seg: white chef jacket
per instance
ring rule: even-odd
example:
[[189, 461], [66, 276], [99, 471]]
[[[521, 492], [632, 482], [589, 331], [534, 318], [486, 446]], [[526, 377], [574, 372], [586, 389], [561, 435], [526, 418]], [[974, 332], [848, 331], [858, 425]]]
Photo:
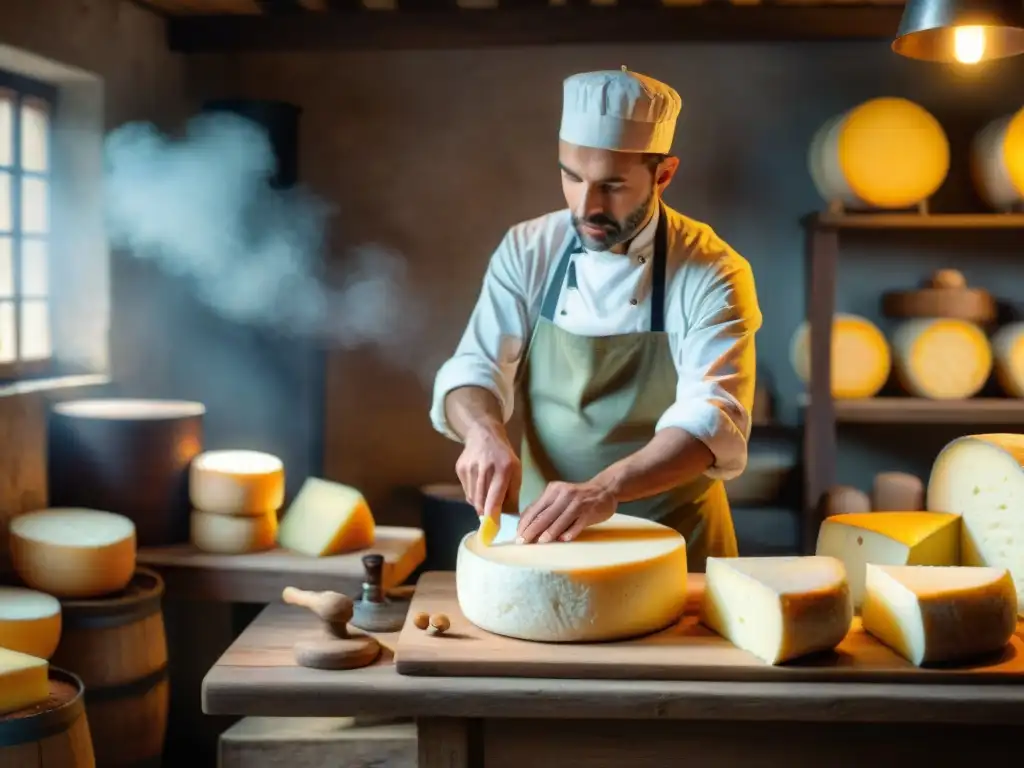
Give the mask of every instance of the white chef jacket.
[[[675, 402], [661, 416], [655, 428], [679, 427], [703, 442], [715, 456], [707, 475], [724, 481], [740, 475], [746, 465], [755, 374], [755, 335], [762, 323], [750, 264], [718, 237], [710, 227], [666, 208], [668, 249], [666, 270], [665, 327], [678, 376]], [[499, 402], [506, 423], [513, 413], [515, 378], [529, 336], [539, 316], [546, 286], [572, 232], [571, 211], [564, 209], [512, 226], [492, 255], [475, 308], [454, 355], [443, 364], [436, 375], [431, 412], [434, 429], [454, 440], [459, 439], [448, 424], [443, 403], [448, 392], [461, 386], [479, 386], [492, 392]], [[555, 324], [576, 335], [601, 336], [650, 330], [650, 291], [658, 211], [632, 241], [626, 254], [589, 251], [573, 256], [577, 287], [564, 287], [554, 317]]]

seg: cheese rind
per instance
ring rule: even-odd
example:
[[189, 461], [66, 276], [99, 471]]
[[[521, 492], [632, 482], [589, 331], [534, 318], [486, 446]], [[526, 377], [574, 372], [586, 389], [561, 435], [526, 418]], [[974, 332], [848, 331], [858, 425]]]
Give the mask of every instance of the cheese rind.
[[1017, 626], [1017, 593], [1008, 569], [954, 566], [944, 567], [867, 565], [866, 590], [861, 620], [865, 630], [917, 666], [935, 663], [952, 663], [995, 652], [1007, 645]]
[[197, 510], [225, 515], [262, 516], [278, 510], [283, 505], [285, 492], [285, 474], [283, 462], [277, 457], [264, 452], [245, 450], [219, 450], [203, 452], [192, 461], [189, 471], [189, 491], [191, 502]]
[[[847, 313], [837, 313], [833, 319], [830, 363], [832, 395], [837, 399], [856, 399], [873, 397], [884, 386], [890, 375], [892, 362], [890, 347], [883, 333], [875, 325], [865, 318]], [[790, 362], [798, 378], [805, 384], [810, 383], [810, 326], [804, 321], [797, 329], [792, 339], [790, 349]]]
[[136, 536], [134, 523], [126, 517], [109, 512], [77, 508], [52, 508], [15, 517], [10, 524], [10, 548], [12, 564], [19, 577], [30, 587], [60, 598], [92, 598], [123, 590], [134, 574], [136, 563]]
[[16, 587], [0, 587], [0, 647], [48, 660], [56, 650], [61, 636], [62, 624], [61, 606], [58, 600], [52, 596], [38, 591]]
[[885, 565], [957, 565], [959, 558], [960, 518], [954, 514], [914, 511], [890, 511], [886, 512], [854, 513], [837, 515], [824, 519], [820, 528], [815, 551], [817, 555], [835, 557], [844, 563], [856, 611], [861, 608], [865, 587], [865, 566], [869, 563]]
[[586, 528], [575, 541], [517, 545], [513, 541], [484, 545], [475, 532], [465, 535], [459, 547], [456, 566], [456, 587], [460, 609], [467, 620], [488, 632], [524, 640], [548, 642], [604, 641], [644, 635], [663, 629], [677, 621], [685, 609], [687, 593], [687, 568], [686, 541], [680, 533], [656, 522], [617, 513], [608, 520]]
[[212, 513], [193, 510], [190, 521], [190, 540], [196, 548], [206, 552], [220, 554], [242, 554], [268, 550], [275, 547], [278, 525], [276, 512], [271, 511], [259, 516], [238, 516]]
[[701, 608], [701, 622], [738, 647], [751, 653], [769, 665], [775, 665], [811, 654], [834, 649], [847, 636], [853, 616], [853, 603], [843, 564], [834, 557], [793, 557], [766, 557], [708, 558], [704, 595]]
[[1018, 610], [1024, 616], [1024, 465], [1024, 434], [982, 434], [956, 438], [941, 450], [932, 466], [927, 492], [927, 509], [958, 514], [961, 518], [960, 564], [967, 566], [984, 566], [1009, 569], [1018, 594]]
[[917, 318], [903, 322], [896, 330], [892, 338], [895, 366], [899, 383], [910, 395], [932, 399], [962, 399], [974, 396], [983, 387], [992, 371], [993, 359], [991, 347], [987, 336], [976, 324], [955, 318]]
[[305, 482], [280, 523], [277, 540], [282, 547], [314, 557], [328, 556], [367, 548], [373, 545], [375, 538], [375, 522], [369, 507], [361, 491], [343, 484], [311, 477]]
[[47, 660], [9, 649], [0, 648], [0, 715], [12, 713], [40, 703], [47, 700], [49, 696], [49, 664]]

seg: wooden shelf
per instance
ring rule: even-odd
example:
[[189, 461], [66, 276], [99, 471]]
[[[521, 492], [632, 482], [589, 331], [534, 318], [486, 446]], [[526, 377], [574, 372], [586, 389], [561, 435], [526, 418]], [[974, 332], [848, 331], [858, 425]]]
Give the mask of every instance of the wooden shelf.
[[[995, 424], [1024, 423], [1024, 399], [1006, 398], [977, 398], [962, 400], [934, 400], [910, 397], [877, 397], [865, 399], [833, 401], [836, 422], [845, 423], [888, 424]], [[801, 406], [810, 401], [805, 397], [801, 399]]]
[[975, 230], [993, 229], [1000, 230], [1024, 229], [1024, 213], [958, 213], [936, 214], [900, 213], [816, 213], [805, 217], [804, 222], [806, 226], [822, 229], [857, 230], [947, 230], [952, 229]]

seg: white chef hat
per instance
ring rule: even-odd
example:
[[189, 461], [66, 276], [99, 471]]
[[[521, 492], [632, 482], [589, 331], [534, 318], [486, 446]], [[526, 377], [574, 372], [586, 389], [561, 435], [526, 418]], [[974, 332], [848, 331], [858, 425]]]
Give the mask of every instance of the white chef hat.
[[628, 152], [669, 153], [673, 139], [676, 122], [681, 109], [681, 98], [673, 88], [652, 78], [622, 68], [618, 70], [589, 72], [570, 76], [563, 83], [563, 110], [559, 138], [567, 142], [582, 146]]

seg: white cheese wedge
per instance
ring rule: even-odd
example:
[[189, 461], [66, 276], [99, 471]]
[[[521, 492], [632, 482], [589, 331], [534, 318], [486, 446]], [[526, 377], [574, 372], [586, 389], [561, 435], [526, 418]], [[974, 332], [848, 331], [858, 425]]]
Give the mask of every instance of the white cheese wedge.
[[701, 609], [701, 622], [738, 647], [751, 653], [768, 664], [775, 665], [817, 652], [832, 650], [847, 636], [853, 616], [853, 603], [843, 563], [834, 557], [767, 557], [707, 558], [705, 589]]
[[121, 515], [95, 510], [75, 508], [53, 508], [17, 516], [10, 523], [10, 547], [12, 564], [17, 574], [28, 586], [60, 598], [93, 598], [123, 590], [134, 574], [136, 563], [136, 531], [131, 520]]
[[844, 563], [853, 598], [855, 610], [859, 610], [864, 595], [865, 567], [867, 563], [886, 565], [956, 565], [959, 561], [960, 520], [956, 515], [921, 511], [890, 511], [843, 514], [826, 518], [820, 525], [816, 548], [817, 555], [839, 558]]
[[0, 648], [0, 716], [33, 706], [45, 701], [49, 698], [49, 664], [47, 660], [12, 650]]
[[928, 509], [959, 514], [961, 518], [960, 563], [965, 566], [986, 566], [1009, 569], [1017, 590], [1020, 614], [1024, 614], [1024, 467], [1024, 434], [983, 434], [959, 438], [946, 445], [936, 458], [930, 474], [926, 503]]
[[220, 554], [243, 554], [268, 550], [275, 548], [278, 529], [277, 512], [271, 511], [259, 516], [239, 516], [211, 513], [194, 510], [191, 515], [190, 524], [190, 538], [193, 545], [198, 549], [206, 552]]
[[61, 606], [58, 600], [52, 596], [38, 591], [15, 587], [0, 587], [0, 647], [48, 660], [56, 650], [61, 636], [62, 624]]
[[608, 520], [590, 527], [572, 542], [518, 544], [510, 540], [486, 545], [474, 531], [461, 541], [456, 564], [457, 597], [462, 613], [469, 621], [488, 632], [526, 640], [550, 642], [574, 642], [611, 640], [648, 634], [675, 623], [685, 610], [687, 591], [686, 539], [676, 531], [658, 523], [618, 513]]
[[1017, 626], [1017, 593], [1009, 571], [1005, 569], [980, 567], [877, 566], [868, 564], [866, 574], [866, 592], [862, 614], [863, 629], [917, 666], [935, 663], [955, 663], [1000, 650], [1009, 642]]
[[264, 516], [269, 512], [275, 512], [283, 506], [285, 491], [285, 470], [281, 459], [268, 453], [246, 450], [220, 450], [203, 452], [190, 463], [189, 480], [189, 494], [193, 506], [200, 511], [225, 515]]
[[338, 554], [367, 548], [373, 545], [375, 538], [375, 522], [369, 507], [361, 492], [347, 485], [311, 477], [306, 480], [281, 522], [278, 533], [278, 544], [296, 552], [316, 557]]

